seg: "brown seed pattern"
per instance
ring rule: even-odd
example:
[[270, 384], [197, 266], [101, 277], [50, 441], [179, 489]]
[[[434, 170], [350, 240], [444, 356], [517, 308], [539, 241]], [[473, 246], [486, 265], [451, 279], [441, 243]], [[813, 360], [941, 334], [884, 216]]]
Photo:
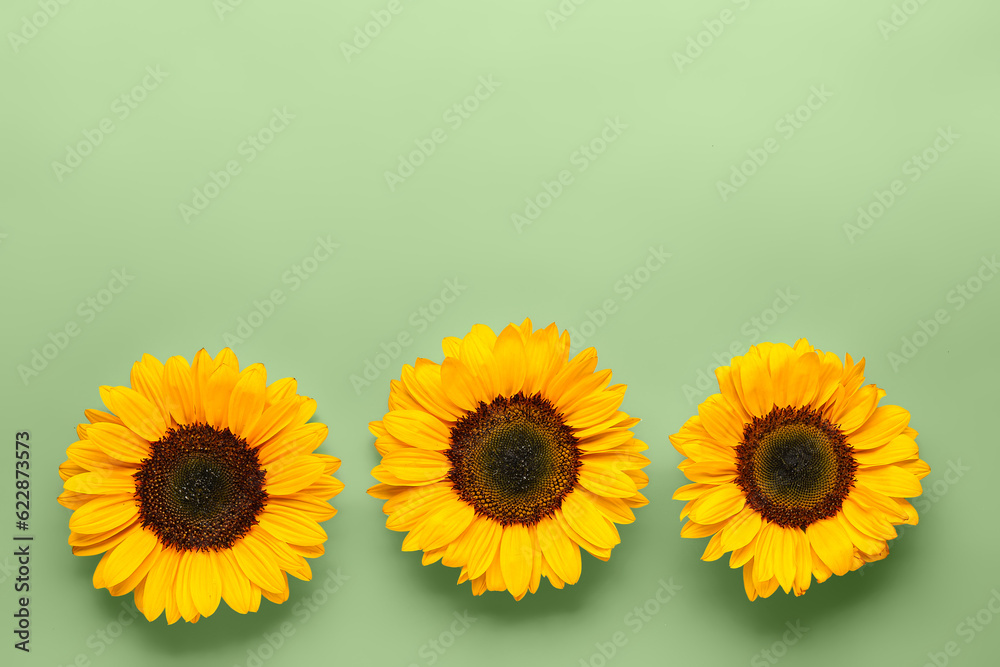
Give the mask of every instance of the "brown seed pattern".
[[206, 424], [178, 425], [150, 446], [151, 454], [134, 474], [141, 525], [155, 533], [163, 546], [183, 550], [220, 550], [229, 548], [250, 531], [267, 500], [264, 484], [266, 471], [260, 467], [256, 449], [226, 429], [220, 431]]
[[576, 438], [549, 401], [538, 394], [528, 397], [519, 393], [509, 398], [499, 396], [489, 403], [481, 402], [476, 410], [459, 419], [451, 430], [451, 447], [446, 453], [452, 465], [448, 478], [461, 499], [473, 506], [477, 514], [486, 516], [504, 525], [517, 523], [532, 525], [553, 513], [576, 484], [581, 463]]
[[844, 434], [817, 410], [805, 406], [776, 408], [763, 418], [755, 417], [751, 423], [745, 425], [742, 442], [736, 447], [737, 469], [737, 483], [743, 491], [748, 505], [770, 521], [784, 527], [805, 527], [812, 523], [838, 514], [855, 481], [855, 475], [858, 465]]

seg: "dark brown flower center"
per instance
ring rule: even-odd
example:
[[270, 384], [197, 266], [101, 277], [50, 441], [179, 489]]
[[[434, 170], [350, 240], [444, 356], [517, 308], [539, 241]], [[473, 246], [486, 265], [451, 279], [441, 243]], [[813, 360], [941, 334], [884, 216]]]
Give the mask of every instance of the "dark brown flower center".
[[219, 550], [229, 548], [254, 526], [267, 498], [264, 488], [265, 471], [260, 468], [256, 449], [226, 429], [220, 431], [206, 424], [179, 425], [170, 430], [160, 440], [150, 444], [151, 456], [143, 461], [134, 475], [140, 518], [143, 526], [155, 533], [164, 546], [182, 550]]
[[505, 525], [516, 523], [531, 525], [554, 512], [577, 481], [580, 462], [577, 440], [550, 402], [537, 394], [527, 397], [519, 393], [510, 398], [498, 397], [488, 404], [481, 402], [477, 409], [459, 419], [451, 430], [451, 447], [446, 453], [452, 465], [449, 478], [460, 498], [474, 507], [477, 513]]
[[767, 519], [784, 527], [804, 527], [816, 521], [836, 515], [853, 486], [857, 463], [843, 433], [816, 411], [808, 407], [795, 408], [788, 407], [774, 410], [763, 418], [756, 417], [744, 427], [743, 440], [737, 448], [737, 483], [744, 492], [748, 505]]

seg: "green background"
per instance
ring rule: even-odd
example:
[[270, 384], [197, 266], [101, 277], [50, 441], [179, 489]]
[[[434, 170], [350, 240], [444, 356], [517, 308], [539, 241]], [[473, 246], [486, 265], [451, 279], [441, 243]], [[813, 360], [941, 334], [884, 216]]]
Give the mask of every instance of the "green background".
[[[222, 13], [213, 3], [8, 1], [0, 11], [0, 73], [3, 83], [0, 272], [3, 288], [2, 497], [10, 508], [2, 542], [13, 545], [13, 435], [32, 432], [32, 653], [12, 649], [13, 546], [0, 548], [0, 601], [4, 664], [185, 665], [322, 664], [429, 665], [773, 664], [794, 665], [923, 665], [931, 652], [955, 665], [992, 665], [1000, 651], [1000, 618], [972, 632], [967, 624], [1000, 588], [996, 417], [999, 281], [981, 282], [1000, 247], [997, 200], [999, 5], [983, 0], [830, 3], [591, 1], [581, 4], [546, 2], [401, 1], [391, 21], [356, 54], [344, 50], [389, 3], [246, 0]], [[225, 609], [196, 625], [137, 622], [118, 627], [122, 601], [90, 587], [96, 558], [74, 558], [66, 542], [69, 512], [54, 502], [61, 486], [56, 471], [85, 408], [100, 408], [98, 385], [127, 384], [130, 365], [146, 351], [160, 358], [218, 349], [275, 289], [284, 300], [233, 346], [243, 364], [265, 362], [271, 379], [294, 375], [331, 431], [321, 451], [343, 458], [337, 516], [325, 524], [330, 538], [313, 582], [292, 581], [290, 602], [244, 617]], [[390, 380], [418, 356], [441, 360], [440, 340], [482, 321], [496, 330], [526, 317], [572, 329], [628, 389], [623, 409], [643, 420], [634, 430], [651, 448], [649, 499], [606, 564], [585, 555], [581, 583], [559, 591], [547, 586], [516, 604], [506, 592], [474, 597], [453, 570], [400, 551], [402, 534], [386, 530], [379, 502], [364, 494], [378, 459], [366, 423], [384, 415]], [[821, 348], [867, 358], [867, 377], [910, 411], [928, 464], [920, 526], [906, 529], [887, 560], [791, 596], [747, 602], [738, 570], [698, 560], [706, 541], [679, 538], [679, 456], [667, 441], [709, 392], [702, 374], [759, 340], [792, 342], [803, 335]], [[438, 130], [436, 148], [408, 178], [390, 188], [385, 174]], [[230, 160], [240, 170], [197, 216], [181, 212]], [[79, 329], [36, 376], [18, 371], [71, 323]], [[242, 143], [269, 125], [275, 108], [295, 117], [258, 154]], [[637, 627], [633, 610], [653, 599], [664, 580], [683, 587]], [[315, 612], [296, 613], [337, 570], [346, 580]], [[384, 347], [397, 353], [368, 387], [351, 385]], [[86, 306], [123, 269], [132, 279], [98, 312]], [[565, 172], [566, 184], [538, 215], [526, 207]], [[69, 173], [57, 166], [80, 141], [90, 152]], [[331, 258], [312, 263], [318, 237], [340, 245]], [[448, 636], [456, 612], [477, 619], [461, 636]], [[786, 622], [810, 628], [795, 644], [782, 644]], [[276, 651], [260, 650], [285, 624], [294, 631]], [[858, 207], [878, 212], [879, 198], [892, 204], [863, 229]], [[450, 279], [462, 287], [452, 304], [435, 303]], [[647, 274], [650, 247], [671, 257]], [[608, 122], [619, 124], [612, 144], [597, 141]], [[452, 105], [475, 107], [457, 127]], [[86, 145], [104, 120], [113, 131]], [[926, 170], [910, 161], [927, 151]], [[595, 160], [578, 152], [593, 142]], [[719, 181], [741, 184], [721, 194]]]

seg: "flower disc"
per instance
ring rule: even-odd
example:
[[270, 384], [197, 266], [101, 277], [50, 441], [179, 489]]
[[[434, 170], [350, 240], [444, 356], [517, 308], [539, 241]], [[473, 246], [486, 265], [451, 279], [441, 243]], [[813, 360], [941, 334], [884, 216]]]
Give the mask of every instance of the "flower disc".
[[504, 525], [516, 523], [533, 524], [555, 512], [578, 480], [578, 468], [582, 465], [576, 439], [549, 402], [538, 394], [528, 398], [520, 392], [509, 399], [501, 396], [458, 420], [451, 432], [452, 443], [447, 455], [452, 467], [448, 477], [459, 497], [478, 512]]
[[161, 545], [181, 550], [229, 549], [253, 527], [266, 503], [265, 472], [260, 466], [257, 451], [244, 440], [235, 436], [227, 429], [219, 431], [205, 424], [181, 425], [167, 431], [164, 437], [150, 444], [150, 457], [142, 462], [134, 475], [140, 524], [157, 535]]
[[787, 407], [773, 410], [764, 418], [757, 418], [745, 425], [742, 442], [736, 448], [737, 470], [738, 474], [736, 482], [744, 492], [747, 504], [768, 520], [785, 527], [797, 526], [803, 528], [814, 522], [837, 514], [853, 483], [857, 465], [843, 434], [818, 412], [807, 407], [796, 409]]

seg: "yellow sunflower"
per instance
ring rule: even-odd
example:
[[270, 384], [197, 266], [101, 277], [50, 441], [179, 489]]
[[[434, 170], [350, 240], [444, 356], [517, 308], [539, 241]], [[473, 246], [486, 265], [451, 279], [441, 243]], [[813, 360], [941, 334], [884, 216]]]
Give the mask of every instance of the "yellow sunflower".
[[750, 600], [771, 595], [778, 587], [799, 596], [808, 589], [814, 575], [820, 584], [833, 574], [841, 575], [888, 555], [887, 541], [896, 536], [895, 524], [917, 524], [918, 514], [907, 499], [922, 494], [920, 480], [931, 470], [920, 458], [906, 409], [891, 405], [876, 407], [885, 392], [873, 384], [862, 386], [864, 358], [856, 365], [848, 354], [844, 363], [834, 353], [818, 351], [803, 338], [794, 345], [761, 343], [716, 371], [721, 393], [710, 395], [670, 441], [686, 459], [678, 466], [693, 483], [678, 488], [673, 497], [687, 502], [680, 516], [689, 518], [680, 535], [692, 538], [712, 536], [701, 559], [714, 560], [731, 551], [730, 568], [743, 567], [744, 587]]
[[444, 361], [440, 365], [423, 358], [403, 368], [400, 380], [392, 380], [388, 411], [382, 420], [369, 423], [382, 459], [371, 474], [381, 482], [368, 492], [384, 501], [388, 529], [408, 532], [401, 547], [405, 551], [422, 550], [424, 566], [440, 560], [446, 566], [461, 568], [458, 584], [470, 580], [473, 593], [508, 590], [516, 600], [537, 589], [543, 575], [557, 588], [578, 582], [581, 572], [581, 547], [603, 561], [620, 541], [616, 524], [634, 521], [632, 509], [648, 503], [639, 490], [647, 486], [645, 444], [634, 438], [630, 428], [639, 421], [618, 410], [627, 387], [610, 384], [611, 370], [596, 371], [597, 353], [590, 347], [569, 360], [569, 334], [552, 325], [534, 332], [528, 318], [520, 325], [509, 324], [498, 337], [488, 326], [477, 325], [462, 339], [450, 337], [443, 340]]
[[339, 458], [313, 453], [329, 433], [326, 425], [307, 422], [316, 410], [316, 401], [297, 394], [296, 381], [290, 377], [267, 385], [265, 366], [256, 363], [240, 371], [236, 355], [227, 347], [214, 359], [202, 348], [191, 363], [176, 355], [163, 364], [148, 354], [132, 366], [131, 388], [102, 386], [99, 393], [109, 412], [85, 410], [89, 423], [77, 426], [79, 441], [67, 447], [68, 460], [59, 467], [65, 488], [58, 501], [72, 512], [69, 541], [75, 555], [104, 554], [93, 575], [94, 588], [107, 588], [114, 597], [134, 591], [135, 605], [152, 622], [164, 611], [169, 624], [182, 618], [192, 623], [215, 612], [222, 598], [239, 614], [258, 610], [262, 596], [278, 604], [289, 597], [287, 573], [307, 581], [312, 574], [306, 559], [322, 555], [326, 534], [319, 524], [337, 512], [325, 501], [342, 491], [343, 485], [331, 476], [340, 466]]

